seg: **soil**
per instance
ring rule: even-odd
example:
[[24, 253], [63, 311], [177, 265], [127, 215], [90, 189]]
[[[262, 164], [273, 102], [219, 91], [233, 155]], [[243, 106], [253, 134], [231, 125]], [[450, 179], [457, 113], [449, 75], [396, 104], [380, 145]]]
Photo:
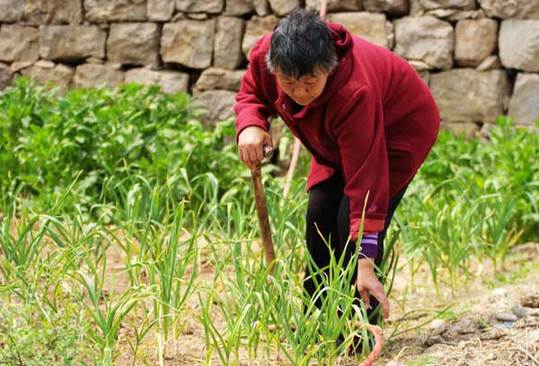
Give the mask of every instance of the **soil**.
[[[438, 291], [434, 291], [427, 268], [421, 268], [414, 276], [413, 292], [409, 289], [410, 273], [400, 269], [390, 300], [392, 313], [384, 331], [386, 342], [382, 356], [374, 365], [400, 366], [441, 365], [462, 366], [489, 365], [506, 366], [520, 365], [539, 366], [539, 243], [530, 243], [515, 247], [507, 262], [507, 268], [496, 275], [488, 265], [474, 265], [473, 270], [480, 275], [462, 284], [461, 288], [451, 291], [442, 284]], [[170, 341], [167, 345], [166, 366], [221, 364], [215, 353], [207, 359], [204, 341], [204, 330], [198, 318], [201, 312], [198, 299], [194, 296], [188, 303], [183, 331], [177, 342]], [[107, 281], [110, 291], [124, 291], [128, 285], [127, 279], [121, 271], [125, 262], [121, 251], [111, 247], [108, 257], [109, 270]], [[159, 365], [155, 353], [155, 337], [150, 332], [140, 347], [135, 365]], [[133, 354], [126, 339], [134, 334], [130, 327], [122, 328], [116, 365], [133, 365]], [[241, 355], [238, 365], [287, 365], [285, 359], [276, 352], [272, 358], [268, 359], [265, 352], [254, 360], [245, 353]], [[213, 269], [208, 263], [202, 262], [199, 282], [212, 281]], [[359, 360], [343, 357], [337, 361], [337, 365], [359, 365]], [[225, 324], [218, 314], [214, 314], [214, 319], [219, 327]]]

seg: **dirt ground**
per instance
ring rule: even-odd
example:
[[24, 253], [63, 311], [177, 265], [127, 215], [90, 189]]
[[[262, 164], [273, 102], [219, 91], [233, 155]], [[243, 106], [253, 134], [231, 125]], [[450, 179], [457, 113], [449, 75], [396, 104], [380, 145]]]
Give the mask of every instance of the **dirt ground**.
[[[414, 291], [410, 292], [410, 274], [403, 270], [398, 272], [396, 283], [390, 299], [392, 315], [384, 331], [386, 342], [382, 356], [374, 365], [401, 366], [445, 365], [458, 366], [493, 365], [506, 366], [539, 366], [539, 243], [529, 243], [515, 248], [502, 274], [497, 276], [486, 266], [475, 266], [474, 271], [482, 272], [480, 276], [453, 292], [441, 285], [438, 294], [432, 287], [426, 267], [414, 275]], [[195, 314], [200, 313], [198, 302], [194, 299], [188, 304], [186, 324], [178, 343], [169, 342], [167, 349], [166, 365], [174, 366], [187, 365], [221, 364], [215, 353], [210, 361], [206, 360], [206, 348], [204, 344], [204, 330]], [[110, 286], [120, 292], [128, 281], [113, 273], [122, 269], [123, 259], [120, 253], [111, 249], [109, 264], [111, 269]], [[136, 365], [158, 365], [153, 334], [149, 334], [146, 341], [141, 347]], [[132, 353], [125, 339], [131, 333], [129, 329], [123, 329], [120, 341], [120, 354], [115, 364], [120, 365], [133, 364]], [[278, 355], [270, 359], [263, 357], [253, 360], [246, 355], [237, 365], [285, 365], [289, 363]], [[212, 268], [201, 268], [200, 281], [211, 280]], [[337, 365], [358, 365], [359, 361], [346, 357], [337, 360]], [[218, 325], [219, 315], [215, 314]]]

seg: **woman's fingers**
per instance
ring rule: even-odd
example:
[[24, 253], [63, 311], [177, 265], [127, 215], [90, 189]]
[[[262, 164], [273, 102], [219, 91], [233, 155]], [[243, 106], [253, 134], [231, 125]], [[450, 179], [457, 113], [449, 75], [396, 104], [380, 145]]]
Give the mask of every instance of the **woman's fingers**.
[[384, 288], [377, 288], [373, 290], [372, 295], [377, 299], [380, 304], [382, 311], [382, 312], [384, 319], [388, 319], [389, 317], [389, 302], [385, 293], [383, 289]]
[[367, 309], [370, 308], [370, 298], [369, 291], [365, 289], [364, 290], [360, 290], [360, 295]]

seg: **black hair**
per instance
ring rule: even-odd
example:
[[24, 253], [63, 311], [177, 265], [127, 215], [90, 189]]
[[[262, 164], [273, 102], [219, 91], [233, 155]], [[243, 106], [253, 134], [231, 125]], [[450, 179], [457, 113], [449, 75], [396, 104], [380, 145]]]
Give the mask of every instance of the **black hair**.
[[266, 55], [266, 64], [269, 70], [273, 73], [277, 67], [284, 74], [298, 79], [303, 76], [308, 75], [313, 75], [317, 67], [328, 73], [331, 72], [337, 63], [337, 56], [333, 39], [330, 30], [324, 22], [312, 13], [304, 9], [297, 8], [279, 22], [272, 33], [270, 50]]

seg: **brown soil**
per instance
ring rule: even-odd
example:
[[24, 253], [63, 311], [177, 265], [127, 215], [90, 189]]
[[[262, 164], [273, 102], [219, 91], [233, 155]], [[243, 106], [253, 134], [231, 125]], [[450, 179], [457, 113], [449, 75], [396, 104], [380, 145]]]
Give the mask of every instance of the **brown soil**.
[[[511, 274], [505, 284], [496, 279], [489, 266], [474, 265], [474, 271], [482, 274], [453, 292], [441, 285], [437, 294], [429, 280], [430, 275], [424, 267], [414, 275], [414, 292], [408, 285], [410, 274], [403, 270], [399, 272], [391, 298], [392, 314], [385, 330], [386, 343], [382, 357], [374, 364], [391, 366], [450, 365], [512, 365], [539, 366], [539, 244], [528, 244], [519, 247], [512, 253], [504, 274]], [[203, 327], [198, 318], [201, 312], [197, 299], [194, 295], [188, 303], [182, 334], [177, 342], [168, 341], [165, 362], [166, 366], [222, 364], [215, 353], [207, 359]], [[107, 283], [110, 291], [121, 292], [127, 289], [128, 282], [122, 270], [125, 259], [121, 251], [111, 247], [108, 258], [109, 272]], [[159, 365], [155, 353], [155, 337], [150, 332], [139, 349], [136, 365]], [[254, 361], [247, 353], [241, 354], [238, 365], [285, 365], [289, 363], [275, 351], [270, 359], [263, 350]], [[129, 326], [122, 330], [116, 365], [133, 365], [132, 353], [126, 339], [134, 334]], [[198, 283], [212, 283], [213, 268], [208, 262], [201, 262]], [[522, 316], [515, 321], [500, 321], [495, 318], [502, 313], [512, 313], [513, 309]], [[359, 361], [346, 357], [338, 360], [337, 365], [358, 365]], [[438, 320], [430, 321], [445, 308], [450, 308]], [[214, 314], [218, 327], [224, 327], [224, 321]]]

